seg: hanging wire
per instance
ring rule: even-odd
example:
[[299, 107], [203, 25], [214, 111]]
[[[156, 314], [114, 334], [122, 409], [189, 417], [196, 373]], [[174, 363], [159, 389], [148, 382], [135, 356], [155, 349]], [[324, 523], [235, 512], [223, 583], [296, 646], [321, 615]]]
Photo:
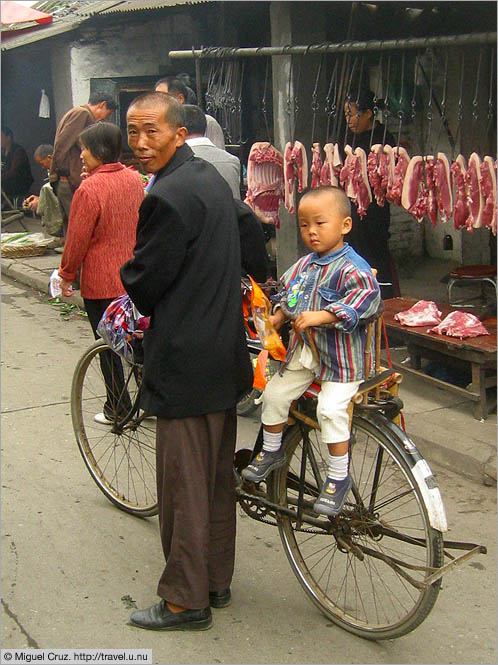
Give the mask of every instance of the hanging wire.
[[288, 80], [288, 86], [286, 104], [286, 111], [288, 119], [289, 132], [288, 135], [290, 139], [293, 135], [292, 114], [292, 100], [291, 96], [292, 86], [292, 82], [294, 66], [292, 55], [290, 57], [289, 77]]
[[264, 88], [261, 106], [264, 121], [268, 139], [268, 142], [271, 143], [272, 142], [270, 130], [268, 120], [267, 113], [266, 100], [268, 80], [270, 60], [269, 56], [266, 61], [265, 79], [264, 84]]
[[479, 84], [480, 74], [483, 52], [482, 47], [479, 52], [479, 57], [476, 76], [476, 82], [474, 96], [472, 103], [472, 119], [473, 117], [472, 125], [470, 145], [471, 149], [475, 148], [474, 147], [474, 141], [475, 129], [477, 124], [478, 118], [478, 100]]
[[293, 108], [294, 116], [294, 131], [292, 137], [293, 142], [296, 140], [295, 133], [297, 125], [297, 120], [299, 109], [299, 93], [300, 79], [302, 67], [303, 59], [304, 55], [302, 55], [299, 61], [296, 84], [294, 90], [295, 94], [294, 95], [294, 110]]
[[242, 139], [242, 97], [243, 81], [245, 66], [245, 59], [242, 59], [242, 63], [240, 69], [238, 93], [237, 99], [236, 110], [238, 126], [238, 143], [239, 145], [247, 143], [247, 139]]
[[455, 144], [453, 148], [452, 155], [452, 162], [455, 156], [456, 147], [460, 142], [462, 122], [463, 120], [463, 91], [464, 77], [465, 55], [464, 51], [462, 49], [461, 53], [460, 64], [460, 75], [459, 94], [457, 118], [458, 119], [456, 132], [455, 139]]
[[[318, 88], [320, 80], [322, 68], [324, 60], [324, 55], [323, 53], [320, 59], [316, 78], [311, 100], [312, 119], [311, 142], [313, 146], [315, 129], [316, 119], [316, 115], [319, 109], [318, 98]], [[308, 53], [309, 46], [307, 51]]]
[[[350, 104], [351, 106], [351, 88], [353, 77], [357, 62], [357, 56], [355, 56], [353, 62], [353, 66], [352, 66], [350, 74], [344, 102], [344, 106], [348, 109], [348, 113], [351, 113]], [[348, 132], [348, 123], [346, 120], [345, 125], [345, 129], [343, 145], [346, 145]]]
[[491, 48], [490, 75], [489, 90], [487, 119], [488, 119], [486, 130], [485, 139], [486, 140], [488, 139], [493, 119], [493, 96], [495, 76], [494, 68], [496, 62], [495, 57], [494, 48]]
[[436, 153], [439, 146], [442, 129], [446, 124], [446, 102], [448, 82], [448, 49], [445, 52], [444, 72], [443, 89], [443, 93], [440, 107], [441, 117], [440, 123], [435, 146], [434, 151]]
[[[360, 67], [360, 72], [358, 84], [357, 94], [355, 102], [356, 111], [359, 116], [360, 111], [359, 106], [359, 102], [363, 77], [364, 61], [365, 56], [362, 55]], [[353, 133], [352, 145], [352, 149], [354, 150], [357, 136], [357, 133]]]
[[[331, 138], [335, 141], [336, 137], [338, 115], [337, 112], [337, 78], [339, 58], [336, 58], [334, 67], [332, 73], [326, 99], [325, 111], [327, 114], [326, 144], [330, 137]], [[332, 117], [334, 118], [334, 122], [332, 134], [332, 138], [329, 133]], [[332, 87], [333, 89], [333, 98], [331, 99]]]
[[382, 77], [383, 54], [381, 51], [378, 68], [379, 73], [378, 73], [375, 91], [373, 101], [374, 105], [373, 110], [373, 119], [371, 132], [370, 137], [370, 146], [372, 146], [373, 141], [373, 137], [375, 125], [377, 121], [379, 109], [378, 104], [378, 100], [379, 88]]
[[397, 154], [399, 157], [399, 151], [401, 135], [402, 124], [404, 115], [402, 106], [404, 101], [404, 83], [405, 61], [405, 53], [404, 50], [402, 54], [401, 70], [400, 97], [398, 102], [399, 106], [398, 113], [399, 122], [397, 142]]
[[390, 78], [391, 58], [391, 54], [389, 54], [388, 59], [387, 65], [386, 84], [386, 91], [384, 99], [385, 119], [385, 123], [383, 136], [382, 145], [385, 145], [388, 124], [389, 114], [390, 116], [389, 108], [388, 103], [389, 105], [389, 92]]
[[430, 138], [432, 131], [433, 114], [432, 110], [433, 92], [433, 86], [434, 64], [434, 53], [433, 49], [429, 49], [431, 56], [430, 84], [429, 94], [429, 98], [427, 106], [427, 110], [428, 128], [426, 141], [428, 148], [430, 145]]
[[413, 123], [416, 118], [416, 96], [418, 79], [419, 55], [418, 53], [415, 58], [414, 68], [414, 72], [413, 91], [411, 102], [411, 112], [410, 116]]

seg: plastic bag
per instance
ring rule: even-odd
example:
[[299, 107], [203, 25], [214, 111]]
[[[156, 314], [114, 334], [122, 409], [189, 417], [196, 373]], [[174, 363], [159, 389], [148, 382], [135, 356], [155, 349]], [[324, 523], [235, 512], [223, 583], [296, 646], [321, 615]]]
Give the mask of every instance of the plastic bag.
[[135, 351], [140, 344], [143, 333], [149, 326], [150, 317], [142, 316], [138, 311], [127, 293], [113, 300], [106, 309], [97, 327], [97, 332], [108, 345], [117, 353], [123, 357], [126, 361], [131, 362], [135, 361]]
[[271, 306], [269, 300], [255, 281], [249, 276], [252, 286], [252, 290], [250, 296], [250, 301], [254, 324], [258, 333], [263, 348], [267, 350], [274, 359], [282, 361], [286, 358], [286, 350], [277, 331], [271, 324], [269, 318]]
[[41, 97], [39, 107], [39, 118], [50, 118], [50, 104], [49, 99], [44, 89], [41, 89]]

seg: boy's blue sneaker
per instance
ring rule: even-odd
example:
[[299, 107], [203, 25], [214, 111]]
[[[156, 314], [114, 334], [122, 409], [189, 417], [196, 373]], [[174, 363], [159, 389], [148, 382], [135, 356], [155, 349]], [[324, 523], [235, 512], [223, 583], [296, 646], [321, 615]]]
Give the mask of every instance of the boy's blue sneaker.
[[241, 471], [241, 476], [245, 479], [257, 483], [262, 481], [275, 469], [283, 465], [285, 461], [285, 454], [282, 447], [278, 451], [272, 452], [261, 450], [251, 463], [246, 468]]
[[337, 516], [342, 510], [344, 506], [346, 498], [351, 488], [352, 484], [351, 476], [349, 474], [346, 478], [341, 480], [337, 480], [327, 477], [325, 481], [319, 496], [314, 504], [314, 511], [319, 514], [330, 516]]

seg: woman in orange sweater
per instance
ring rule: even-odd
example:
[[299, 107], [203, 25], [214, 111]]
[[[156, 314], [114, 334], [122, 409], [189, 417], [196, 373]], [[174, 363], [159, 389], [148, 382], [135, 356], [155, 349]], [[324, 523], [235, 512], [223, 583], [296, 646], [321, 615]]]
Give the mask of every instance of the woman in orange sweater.
[[[135, 244], [139, 209], [144, 197], [144, 189], [140, 175], [119, 162], [122, 139], [121, 131], [115, 124], [100, 122], [88, 127], [80, 134], [81, 156], [84, 168], [88, 174], [74, 193], [70, 214], [67, 237], [58, 273], [62, 280], [61, 288], [64, 295], [70, 295], [72, 283], [81, 265], [80, 289], [94, 336], [98, 339], [97, 326], [104, 311], [113, 299], [125, 293], [119, 272], [121, 265], [132, 257]], [[107, 388], [107, 399], [102, 413], [96, 414], [95, 420], [102, 424], [111, 424], [130, 405], [117, 403], [116, 394], [110, 387], [123, 378], [121, 362], [116, 354], [110, 352], [102, 357], [102, 368]]]

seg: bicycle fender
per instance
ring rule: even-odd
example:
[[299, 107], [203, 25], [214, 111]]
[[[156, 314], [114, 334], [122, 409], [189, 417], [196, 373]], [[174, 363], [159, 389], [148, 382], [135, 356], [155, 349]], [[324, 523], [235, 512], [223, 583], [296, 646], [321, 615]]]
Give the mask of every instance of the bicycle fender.
[[448, 530], [446, 514], [438, 484], [428, 464], [416, 446], [403, 430], [390, 420], [378, 412], [374, 417], [370, 413], [361, 417], [376, 425], [380, 423], [391, 441], [396, 447], [411, 470], [426, 504], [430, 525], [435, 529], [443, 533]]

